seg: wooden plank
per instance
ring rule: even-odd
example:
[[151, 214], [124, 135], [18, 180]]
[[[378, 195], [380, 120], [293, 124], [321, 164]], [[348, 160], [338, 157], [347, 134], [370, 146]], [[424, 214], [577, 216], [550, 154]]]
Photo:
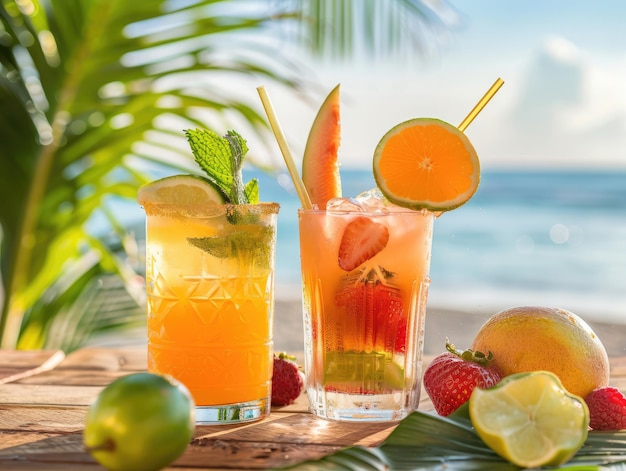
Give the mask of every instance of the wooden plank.
[[[231, 441], [252, 441], [299, 444], [319, 444], [345, 446], [360, 442], [367, 446], [371, 446], [379, 444], [378, 432], [385, 431], [389, 434], [396, 424], [383, 422], [359, 423], [319, 420], [309, 413], [286, 414], [274, 413], [269, 419], [254, 423], [247, 426], [240, 426], [224, 433], [219, 430], [219, 426], [197, 426], [198, 431], [201, 435], [197, 437], [195, 441], [210, 441], [214, 440]], [[378, 435], [376, 440], [371, 440], [370, 437], [374, 434]]]
[[234, 426], [197, 426], [195, 437], [181, 458], [176, 462], [176, 466], [199, 467], [203, 469], [257, 469], [278, 468], [304, 461], [318, 459], [342, 448], [356, 444], [364, 446], [374, 446], [380, 444], [397, 425], [389, 423], [352, 423], [320, 420], [307, 413], [295, 413], [275, 411], [268, 419], [250, 424]]
[[178, 466], [203, 469], [219, 469], [240, 470], [279, 468], [298, 463], [304, 461], [318, 459], [335, 452], [343, 447], [326, 444], [281, 443], [257, 441], [237, 441], [209, 440], [198, 444], [193, 444], [186, 449], [184, 454], [174, 463], [175, 469], [179, 471]]
[[[12, 431], [2, 430], [0, 433], [0, 457], [6, 457], [11, 455], [11, 449], [19, 446], [26, 445], [36, 442], [50, 436], [55, 436], [58, 434], [49, 434], [45, 433], [35, 434], [25, 431], [18, 430]], [[2, 423], [4, 428], [4, 417]]]
[[613, 380], [618, 380], [626, 378], [626, 357], [617, 357], [615, 358], [610, 358], [610, 378]]
[[86, 406], [92, 403], [103, 388], [98, 386], [61, 386], [52, 384], [46, 385], [32, 385], [16, 383], [12, 383], [0, 387], [0, 405], [4, 406], [11, 405], [33, 405], [62, 406]]
[[396, 423], [352, 423], [320, 420], [308, 413], [294, 413], [274, 411], [269, 418], [262, 421], [249, 424], [233, 426], [198, 426], [194, 438], [182, 457], [177, 461], [177, 465], [211, 469], [224, 467], [230, 469], [261, 469], [282, 467], [303, 461], [321, 458], [342, 448], [356, 444], [364, 446], [374, 446], [380, 444], [395, 427]]
[[[372, 446], [381, 442], [396, 425], [386, 424], [356, 424], [321, 421], [309, 414], [274, 412], [269, 419], [244, 425], [210, 426], [198, 426], [193, 440], [183, 456], [177, 461], [177, 465], [210, 469], [221, 468], [236, 469], [240, 468], [255, 469], [284, 466], [306, 460], [320, 458], [341, 448], [356, 443], [366, 446]], [[32, 462], [33, 467], [27, 469], [49, 469], [41, 466], [48, 463], [76, 463], [90, 459], [82, 448], [81, 436], [87, 407], [13, 406], [7, 409], [0, 410], [0, 423], [3, 429], [0, 450], [0, 468], [4, 469], [4, 460], [16, 460]]]
[[[55, 433], [63, 433], [78, 432], [83, 430], [85, 418], [87, 410], [87, 406], [71, 406], [35, 405], [16, 405], [12, 406], [4, 404], [0, 406], [0, 430], [4, 432], [11, 432], [15, 431], [26, 432], [37, 432], [38, 434]], [[7, 444], [3, 442], [0, 446], [0, 449], [6, 448]]]
[[48, 361], [51, 357], [55, 357], [60, 353], [64, 353], [60, 350], [20, 350], [0, 349], [0, 368], [5, 367], [11, 367], [27, 369], [35, 368]]
[[61, 370], [72, 369], [81, 370], [126, 371], [124, 372], [145, 371], [147, 368], [147, 350], [146, 346], [134, 346], [122, 348], [101, 348], [93, 347], [81, 349], [70, 353], [60, 366], [56, 369]]
[[[96, 471], [101, 469], [82, 447], [82, 434], [87, 408], [106, 384], [123, 375], [145, 369], [145, 347], [103, 349], [92, 347], [69, 354], [56, 368], [0, 386], [0, 470]], [[304, 461], [317, 459], [350, 445], [375, 446], [383, 442], [395, 427], [397, 423], [357, 423], [320, 420], [308, 413], [308, 401], [303, 393], [294, 404], [282, 407], [274, 407], [269, 418], [248, 424], [213, 426], [197, 426], [191, 443], [180, 458], [167, 469], [171, 471], [196, 470], [233, 470], [278, 468]], [[626, 391], [626, 358], [611, 358], [611, 384]], [[39, 363], [21, 352], [4, 355], [0, 351], [0, 366], [11, 357], [26, 365]], [[420, 404], [420, 410], [432, 410], [432, 405], [423, 389]]]
[[[271, 439], [266, 441], [257, 439], [254, 431], [259, 425], [266, 426], [265, 420], [252, 426], [234, 426], [230, 433], [213, 438], [204, 433], [209, 429], [217, 429], [221, 427], [198, 427], [199, 434], [171, 468], [180, 471], [182, 467], [192, 469], [264, 469], [270, 467], [280, 467], [311, 459], [317, 459], [336, 451], [344, 446], [330, 443], [306, 443], [301, 440], [290, 440], [287, 434], [282, 435], [285, 441]], [[0, 450], [0, 469], [11, 469], [11, 465], [17, 462], [20, 466], [12, 469], [49, 470], [61, 469], [76, 470], [93, 468], [93, 460], [85, 451], [82, 444], [81, 422], [82, 418], [77, 417], [68, 421], [74, 421], [79, 427], [73, 430], [66, 426], [67, 433], [27, 433], [23, 431], [12, 433], [2, 432]], [[270, 422], [288, 420], [281, 426], [286, 427], [295, 422], [300, 414], [291, 414]], [[302, 433], [298, 430], [289, 435], [293, 438]], [[355, 431], [343, 433], [346, 439]], [[324, 441], [332, 441], [326, 432]], [[366, 434], [365, 430], [361, 430], [360, 434]], [[60, 468], [64, 464], [68, 468]], [[242, 433], [242, 429], [249, 432]]]
[[[45, 457], [42, 457], [42, 461], [28, 460], [19, 461], [16, 459], [7, 461], [0, 459], [0, 468], [4, 471], [102, 471], [105, 469], [96, 463], [69, 463], [66, 461], [52, 462]], [[174, 471], [182, 471], [179, 467]], [[168, 470], [173, 469], [174, 468], [168, 468]]]
[[106, 371], [100, 370], [94, 371], [81, 369], [75, 370], [62, 370], [56, 369], [51, 371], [24, 379], [19, 381], [19, 384], [26, 385], [47, 385], [70, 386], [101, 386], [103, 387], [120, 377], [131, 373], [127, 371]]
[[26, 351], [0, 349], [0, 385], [16, 381], [48, 371], [56, 367], [64, 360], [65, 356], [64, 352], [60, 350]]
[[[0, 452], [0, 469], [29, 470], [69, 470], [73, 471], [84, 470], [94, 471], [102, 469], [84, 449], [81, 432], [54, 434], [30, 434], [31, 437], [37, 437], [35, 441], [27, 441], [22, 433], [12, 434], [2, 433], [3, 448]], [[14, 443], [12, 446], [6, 447], [4, 442]]]

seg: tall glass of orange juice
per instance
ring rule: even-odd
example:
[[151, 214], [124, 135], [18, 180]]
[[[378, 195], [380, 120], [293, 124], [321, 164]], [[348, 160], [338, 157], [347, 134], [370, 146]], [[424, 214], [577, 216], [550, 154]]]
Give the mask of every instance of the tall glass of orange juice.
[[323, 418], [362, 421], [399, 420], [414, 411], [419, 403], [425, 316], [434, 214], [428, 211], [414, 211], [395, 207], [386, 211], [350, 209], [299, 210], [299, 220], [305, 335], [305, 352], [306, 388], [312, 413]]
[[249, 205], [207, 204], [152, 204], [143, 202], [147, 216], [146, 263], [148, 346], [148, 371], [173, 376], [185, 384], [195, 399], [197, 422], [206, 424], [250, 421], [264, 417], [270, 411], [273, 346], [272, 329], [275, 246], [278, 205], [272, 202]]
[[146, 212], [146, 278], [148, 345], [148, 368], [151, 372], [170, 375], [185, 384], [190, 391], [196, 404], [196, 422], [203, 424], [236, 423], [260, 419], [270, 413], [273, 348], [274, 274], [278, 203], [259, 203], [258, 182], [254, 179], [244, 183], [242, 168], [248, 148], [245, 140], [234, 129], [221, 136], [208, 129], [185, 130], [194, 158], [206, 175], [175, 175], [147, 183], [138, 190], [137, 199]]

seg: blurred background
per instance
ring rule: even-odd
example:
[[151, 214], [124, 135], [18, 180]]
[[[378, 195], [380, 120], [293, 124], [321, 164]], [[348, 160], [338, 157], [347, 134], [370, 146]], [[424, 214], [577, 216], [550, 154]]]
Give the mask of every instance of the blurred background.
[[625, 324], [626, 304], [626, 39], [623, 33], [624, 2], [459, 0], [221, 0], [153, 0], [146, 2], [75, 0], [1, 0], [0, 49], [0, 238], [1, 281], [0, 347], [74, 349], [98, 335], [143, 324], [143, 213], [134, 200], [138, 186], [154, 178], [184, 172], [197, 172], [181, 130], [192, 127], [208, 127], [219, 133], [235, 128], [248, 139], [250, 164], [246, 176], [260, 179], [261, 198], [281, 203], [276, 279], [278, 301], [300, 300], [296, 213], [299, 203], [260, 104], [256, 87], [266, 85], [294, 156], [301, 157], [312, 120], [326, 94], [339, 82], [342, 94], [340, 159], [344, 196], [354, 196], [374, 186], [370, 163], [375, 145], [388, 129], [407, 119], [429, 115], [458, 125], [498, 76], [506, 81], [503, 87], [466, 131], [482, 161], [481, 185], [471, 202], [437, 219], [433, 245], [429, 308], [471, 313], [490, 313], [518, 304], [542, 304], [567, 308], [592, 321]]

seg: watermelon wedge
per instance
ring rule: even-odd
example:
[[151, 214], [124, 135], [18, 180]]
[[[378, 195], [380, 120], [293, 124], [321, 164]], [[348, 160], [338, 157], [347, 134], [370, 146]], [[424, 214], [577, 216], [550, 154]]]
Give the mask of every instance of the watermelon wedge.
[[342, 193], [338, 159], [338, 151], [340, 143], [340, 85], [337, 85], [329, 94], [321, 106], [311, 127], [305, 149], [302, 168], [302, 178], [306, 189], [313, 205], [317, 205], [318, 209], [326, 209], [327, 202], [332, 198], [341, 197]]

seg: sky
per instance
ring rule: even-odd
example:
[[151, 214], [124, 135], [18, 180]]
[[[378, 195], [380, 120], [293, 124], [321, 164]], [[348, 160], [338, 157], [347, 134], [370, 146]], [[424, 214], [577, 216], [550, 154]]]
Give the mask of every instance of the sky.
[[505, 84], [465, 132], [478, 152], [483, 168], [519, 167], [560, 168], [626, 168], [626, 2], [619, 0], [582, 1], [578, 0], [451, 0], [460, 20], [434, 54], [410, 61], [364, 62], [346, 64], [309, 62], [314, 74], [312, 78], [319, 86], [319, 103], [305, 103], [282, 91], [278, 93], [268, 90], [293, 154], [302, 155], [310, 125], [324, 97], [337, 83], [341, 83], [342, 100], [341, 107], [342, 142], [339, 157], [343, 167], [369, 167], [375, 145], [391, 127], [405, 120], [417, 117], [435, 117], [458, 125], [497, 78], [501, 77]]

